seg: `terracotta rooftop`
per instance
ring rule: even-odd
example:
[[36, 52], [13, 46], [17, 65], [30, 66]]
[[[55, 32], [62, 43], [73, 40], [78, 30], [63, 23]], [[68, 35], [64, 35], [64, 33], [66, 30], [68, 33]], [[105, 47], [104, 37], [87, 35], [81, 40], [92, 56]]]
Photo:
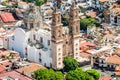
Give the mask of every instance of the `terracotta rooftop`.
[[27, 5], [27, 3], [22, 1], [18, 2], [18, 4]]
[[81, 50], [85, 50], [87, 47], [89, 50], [95, 48], [97, 46], [95, 44], [88, 42], [82, 42], [81, 40], [80, 44], [80, 48]]
[[23, 75], [20, 73], [16, 71], [11, 71], [9, 72], [1, 73], [0, 76], [0, 80], [4, 80], [2, 79], [8, 77], [15, 79], [24, 80], [34, 80], [30, 78], [24, 75]]
[[93, 18], [95, 18], [97, 15], [97, 13], [92, 11], [87, 14], [87, 15]]
[[36, 63], [33, 63], [28, 66], [23, 67], [17, 70], [17, 71], [22, 73], [23, 72], [30, 74], [39, 69], [44, 69], [46, 67], [43, 67], [43, 66]]
[[108, 34], [110, 33], [107, 34], [103, 37], [109, 38], [113, 38], [113, 39], [117, 37], [112, 34]]
[[120, 66], [116, 66], [115, 68], [115, 72], [113, 73], [117, 76], [120, 76]]
[[120, 57], [116, 55], [114, 55], [112, 56], [107, 58], [106, 61], [108, 63], [116, 64], [120, 64]]
[[0, 13], [0, 16], [3, 22], [14, 22], [15, 20], [12, 14], [13, 13], [4, 12], [2, 13]]
[[43, 5], [48, 6], [52, 5], [51, 4], [51, 2], [47, 2]]
[[92, 55], [89, 53], [85, 52], [81, 51], [83, 52], [80, 52], [80, 56], [83, 58], [88, 58]]
[[5, 29], [1, 27], [0, 29], [0, 33], [4, 33], [5, 31]]
[[116, 48], [118, 49], [115, 49], [115, 54], [120, 54], [120, 48]]
[[113, 8], [112, 11], [116, 13], [116, 14], [120, 14], [120, 8]]
[[4, 65], [0, 65], [0, 73], [4, 71], [6, 68]]
[[101, 2], [106, 2], [110, 0], [108, 0], [98, 0]]
[[8, 61], [6, 62], [2, 62], [1, 64], [5, 66], [13, 64], [12, 63]]
[[52, 14], [53, 10], [47, 10], [43, 13], [48, 14]]
[[99, 79], [100, 80], [110, 80], [112, 79], [108, 76], [106, 76]]

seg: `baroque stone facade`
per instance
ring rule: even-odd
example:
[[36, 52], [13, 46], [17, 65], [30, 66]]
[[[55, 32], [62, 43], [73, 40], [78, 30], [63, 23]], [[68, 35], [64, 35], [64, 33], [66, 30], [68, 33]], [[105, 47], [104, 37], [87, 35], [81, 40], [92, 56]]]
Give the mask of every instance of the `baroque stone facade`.
[[55, 69], [61, 69], [63, 66], [63, 59], [66, 55], [67, 56], [71, 57], [79, 61], [79, 52], [80, 54], [79, 47], [80, 31], [80, 22], [78, 14], [79, 9], [78, 11], [78, 8], [74, 5], [76, 4], [73, 4], [70, 9], [70, 11], [68, 31], [67, 30], [64, 34], [63, 32], [63, 28], [65, 27], [62, 26], [61, 19], [61, 15], [59, 11], [58, 11], [56, 7], [53, 13], [53, 20], [51, 29], [52, 39], [52, 67]]

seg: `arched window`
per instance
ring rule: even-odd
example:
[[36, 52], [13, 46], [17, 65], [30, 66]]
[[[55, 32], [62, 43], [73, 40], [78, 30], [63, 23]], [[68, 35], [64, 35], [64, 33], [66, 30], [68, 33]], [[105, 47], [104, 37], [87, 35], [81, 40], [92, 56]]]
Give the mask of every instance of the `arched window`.
[[43, 39], [44, 38], [40, 37], [40, 41], [42, 44], [43, 40]]
[[48, 47], [50, 44], [50, 40], [48, 40]]
[[35, 33], [33, 36], [34, 41], [36, 38]]
[[30, 29], [34, 28], [33, 27], [33, 23], [30, 23]]
[[27, 46], [25, 49], [25, 55], [27, 56], [28, 55], [27, 50]]
[[58, 37], [61, 37], [61, 31], [59, 29], [58, 33]]

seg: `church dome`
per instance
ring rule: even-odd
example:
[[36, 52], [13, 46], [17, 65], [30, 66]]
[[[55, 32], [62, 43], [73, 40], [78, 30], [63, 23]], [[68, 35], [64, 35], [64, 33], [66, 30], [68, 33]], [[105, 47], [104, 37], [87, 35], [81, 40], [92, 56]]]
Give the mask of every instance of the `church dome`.
[[30, 7], [28, 11], [26, 11], [26, 13], [24, 15], [25, 18], [28, 19], [35, 19], [39, 17], [40, 11], [39, 13], [39, 8], [38, 7], [34, 5], [30, 5]]

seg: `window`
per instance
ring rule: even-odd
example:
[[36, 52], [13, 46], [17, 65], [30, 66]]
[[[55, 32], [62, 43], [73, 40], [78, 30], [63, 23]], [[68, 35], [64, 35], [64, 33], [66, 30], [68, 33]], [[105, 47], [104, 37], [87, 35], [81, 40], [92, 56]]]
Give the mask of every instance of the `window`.
[[60, 61], [61, 59], [62, 58], [57, 59]]
[[33, 37], [34, 41], [36, 37], [35, 36], [34, 34]]
[[76, 46], [78, 46], [78, 43], [76, 43]]
[[28, 42], [30, 42], [30, 38], [28, 38]]
[[48, 47], [50, 44], [50, 40], [48, 40]]
[[60, 29], [58, 32], [58, 37], [62, 36], [61, 35]]
[[40, 41], [42, 44], [43, 40], [43, 39], [44, 38], [40, 37]]
[[78, 50], [78, 48], [75, 49]]
[[25, 49], [25, 55], [27, 56], [28, 55], [27, 52], [27, 46]]
[[39, 60], [40, 64], [42, 61], [42, 59], [40, 57]]
[[58, 51], [62, 50], [60, 49], [59, 47]]
[[4, 40], [7, 41], [7, 39]]
[[78, 59], [78, 57], [75, 58]]
[[39, 22], [37, 22], [37, 27], [40, 27]]
[[12, 40], [14, 40], [14, 36], [12, 36]]
[[61, 65], [61, 62], [57, 63], [60, 65]]
[[33, 28], [33, 23], [30, 23], [30, 29]]
[[80, 27], [76, 26], [76, 32], [79, 32], [79, 28]]
[[39, 53], [40, 58], [41, 57], [41, 53]]
[[58, 55], [61, 55], [61, 53], [58, 53]]

